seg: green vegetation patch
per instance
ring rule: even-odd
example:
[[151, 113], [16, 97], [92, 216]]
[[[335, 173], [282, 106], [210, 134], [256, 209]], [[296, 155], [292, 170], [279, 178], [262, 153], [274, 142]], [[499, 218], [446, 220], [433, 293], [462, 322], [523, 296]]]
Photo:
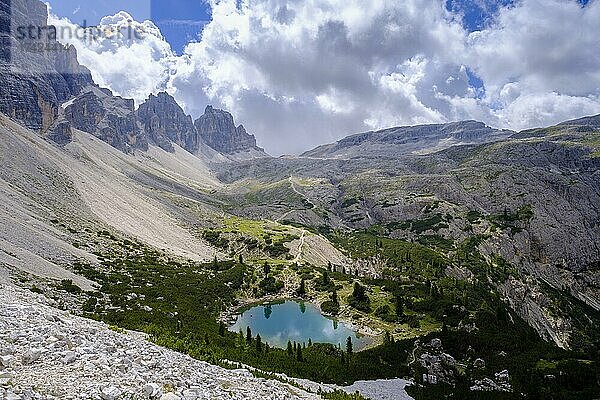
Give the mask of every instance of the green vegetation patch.
[[417, 234], [420, 234], [430, 230], [433, 231], [437, 231], [444, 228], [448, 228], [447, 220], [441, 213], [437, 213], [432, 216], [427, 218], [422, 219], [408, 220], [400, 222], [393, 222], [387, 225], [387, 228], [391, 230], [396, 230], [400, 229], [405, 230], [409, 230]]

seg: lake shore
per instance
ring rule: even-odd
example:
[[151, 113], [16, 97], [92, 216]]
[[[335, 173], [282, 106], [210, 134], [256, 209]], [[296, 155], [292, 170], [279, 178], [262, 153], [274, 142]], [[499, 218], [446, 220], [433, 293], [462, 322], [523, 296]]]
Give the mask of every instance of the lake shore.
[[256, 306], [260, 306], [280, 304], [287, 301], [302, 302], [313, 305], [322, 316], [328, 319], [336, 321], [359, 336], [368, 338], [368, 343], [356, 351], [363, 351], [375, 347], [382, 343], [383, 339], [383, 332], [376, 332], [367, 325], [352, 321], [348, 318], [328, 314], [322, 311], [318, 299], [314, 298], [302, 298], [295, 296], [266, 295], [260, 298], [253, 298], [239, 299], [237, 304], [231, 306], [221, 313], [218, 320], [226, 324], [228, 329], [236, 323], [239, 316], [245, 311]]

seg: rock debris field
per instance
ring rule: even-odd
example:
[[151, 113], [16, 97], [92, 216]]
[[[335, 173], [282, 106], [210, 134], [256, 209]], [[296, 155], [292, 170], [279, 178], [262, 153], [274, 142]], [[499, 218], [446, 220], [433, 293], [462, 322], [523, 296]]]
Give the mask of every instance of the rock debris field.
[[39, 295], [0, 281], [0, 400], [28, 399], [94, 399], [102, 400], [135, 399], [183, 400], [200, 399], [315, 399], [319, 397], [283, 383], [254, 377], [247, 370], [228, 370], [199, 361], [150, 343], [139, 333], [118, 333], [111, 330], [103, 323], [85, 319], [51, 307], [51, 301]]

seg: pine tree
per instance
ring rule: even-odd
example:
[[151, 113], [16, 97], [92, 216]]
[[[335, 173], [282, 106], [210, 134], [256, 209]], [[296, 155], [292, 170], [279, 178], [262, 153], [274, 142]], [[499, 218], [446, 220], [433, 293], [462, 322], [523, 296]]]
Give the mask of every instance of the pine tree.
[[256, 349], [258, 353], [261, 353], [262, 351], [262, 340], [260, 334], [257, 334], [256, 339]]
[[322, 276], [322, 280], [323, 286], [328, 286], [330, 282], [329, 276], [327, 271], [324, 271]]
[[357, 282], [355, 282], [354, 285], [352, 296], [353, 297], [358, 301], [363, 301], [367, 299], [366, 292], [365, 288]]
[[219, 336], [223, 337], [225, 336], [225, 332], [226, 328], [224, 322], [221, 321], [219, 324]]
[[288, 341], [287, 346], [287, 353], [290, 357], [291, 356], [294, 354], [294, 349], [293, 349], [291, 341]]
[[296, 354], [296, 358], [298, 362], [302, 362], [303, 360], [302, 349], [300, 345], [297, 346]]
[[404, 303], [403, 299], [400, 295], [396, 295], [395, 300], [395, 307], [397, 319], [401, 321], [404, 315]]
[[297, 294], [302, 297], [306, 295], [305, 279], [303, 278], [302, 277], [300, 284], [299, 289], [298, 287]]
[[269, 264], [267, 263], [269, 262], [265, 262], [263, 268], [263, 269], [265, 276], [268, 276], [271, 270], [271, 268]]
[[392, 342], [392, 338], [390, 332], [388, 331], [385, 332], [384, 341], [384, 346], [388, 346]]
[[250, 343], [252, 340], [252, 334], [251, 329], [248, 325], [246, 333], [246, 339], [247, 343]]
[[331, 299], [334, 304], [339, 305], [338, 300], [337, 292], [334, 288], [334, 290], [331, 295]]
[[347, 338], [346, 347], [346, 351], [349, 359], [353, 352], [353, 346], [352, 339], [350, 336]]

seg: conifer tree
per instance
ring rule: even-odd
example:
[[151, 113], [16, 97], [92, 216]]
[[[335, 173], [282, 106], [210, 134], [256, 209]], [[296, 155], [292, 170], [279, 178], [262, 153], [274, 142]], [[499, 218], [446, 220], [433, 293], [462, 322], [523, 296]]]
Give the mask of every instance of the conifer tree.
[[261, 353], [262, 351], [262, 340], [260, 334], [257, 334], [256, 339], [256, 349], [258, 353]]
[[297, 293], [299, 296], [303, 296], [306, 295], [306, 287], [305, 280], [306, 279], [302, 278], [300, 284], [299, 289], [298, 287]]

